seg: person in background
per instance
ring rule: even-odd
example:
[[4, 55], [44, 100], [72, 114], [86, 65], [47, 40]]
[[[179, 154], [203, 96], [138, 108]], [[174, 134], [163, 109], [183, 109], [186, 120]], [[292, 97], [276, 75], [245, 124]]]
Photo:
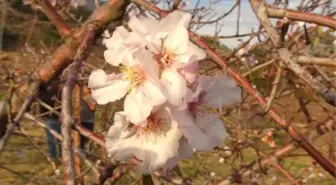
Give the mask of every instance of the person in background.
[[[61, 133], [61, 125], [60, 121], [59, 116], [58, 114], [52, 112], [48, 109], [43, 106], [41, 106], [40, 113], [45, 114], [43, 117], [45, 119], [47, 128], [46, 129], [46, 134], [48, 142], [49, 156], [53, 161], [53, 163], [54, 167], [56, 171], [56, 166], [55, 162], [61, 159], [61, 143], [52, 135], [48, 129], [52, 129], [59, 133]], [[60, 82], [53, 81], [49, 84], [41, 86], [41, 92], [42, 92], [39, 97], [43, 102], [52, 108], [54, 108], [58, 105], [60, 104], [55, 101], [55, 98], [60, 98], [59, 95], [60, 90], [59, 83]]]
[[[92, 98], [91, 93], [88, 87], [84, 86], [80, 89], [82, 90], [81, 109], [81, 122], [82, 126], [91, 131], [93, 131], [94, 127], [95, 111], [96, 107], [96, 103], [94, 99]], [[80, 140], [80, 148], [83, 149], [84, 149], [85, 145], [88, 140], [86, 137], [81, 135]]]

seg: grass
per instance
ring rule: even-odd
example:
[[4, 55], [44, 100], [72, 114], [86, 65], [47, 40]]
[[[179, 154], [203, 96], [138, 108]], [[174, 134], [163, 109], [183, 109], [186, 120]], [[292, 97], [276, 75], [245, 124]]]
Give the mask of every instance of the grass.
[[[60, 183], [60, 179], [52, 176], [53, 171], [51, 165], [51, 163], [47, 161], [46, 157], [40, 153], [37, 149], [35, 149], [25, 137], [14, 135], [13, 134], [10, 138], [6, 147], [0, 158], [0, 183], [4, 185], [15, 185], [24, 184], [28, 185], [39, 184], [56, 184]], [[37, 127], [33, 127], [29, 126], [28, 134], [40, 137], [44, 137], [44, 130]], [[47, 144], [38, 144], [44, 151], [47, 151]]]

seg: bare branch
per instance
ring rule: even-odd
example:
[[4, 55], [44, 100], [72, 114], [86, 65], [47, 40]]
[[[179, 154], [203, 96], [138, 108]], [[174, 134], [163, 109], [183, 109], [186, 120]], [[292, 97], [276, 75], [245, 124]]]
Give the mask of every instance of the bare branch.
[[72, 147], [71, 129], [74, 125], [74, 121], [71, 115], [72, 109], [72, 93], [76, 82], [77, 74], [81, 67], [83, 62], [87, 56], [87, 51], [90, 45], [92, 44], [96, 31], [94, 27], [89, 27], [87, 34], [84, 39], [82, 43], [79, 47], [75, 56], [73, 65], [71, 66], [68, 77], [62, 92], [62, 109], [61, 113], [62, 123], [62, 135], [63, 139], [62, 144], [62, 155], [63, 161], [65, 165], [65, 177], [67, 185], [75, 185], [76, 176], [74, 166]]

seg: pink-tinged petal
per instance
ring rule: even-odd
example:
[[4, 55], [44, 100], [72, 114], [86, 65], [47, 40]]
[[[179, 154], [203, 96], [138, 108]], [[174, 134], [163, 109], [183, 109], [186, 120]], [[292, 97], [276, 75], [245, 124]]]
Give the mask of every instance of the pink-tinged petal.
[[191, 62], [185, 65], [183, 69], [183, 71], [188, 72], [186, 73], [191, 73], [196, 74], [199, 68], [199, 62], [197, 61], [193, 62]]
[[153, 105], [147, 97], [142, 92], [137, 89], [133, 89], [126, 97], [124, 104], [124, 110], [129, 121], [134, 124], [138, 124], [143, 123], [150, 114], [151, 110], [153, 109]]
[[211, 150], [215, 147], [221, 145], [226, 138], [228, 137], [228, 132], [227, 134], [225, 127], [224, 129], [223, 123], [218, 116], [212, 113], [204, 113], [204, 114], [197, 116], [195, 120], [195, 124], [202, 130], [202, 132], [206, 134], [208, 138], [209, 144], [208, 142], [207, 147], [202, 150]]
[[169, 159], [166, 163], [164, 167], [164, 169], [169, 170], [173, 169], [178, 163], [180, 161], [185, 159], [189, 159], [193, 157], [193, 150], [185, 139], [181, 139], [180, 141], [180, 145], [178, 151], [179, 155]]
[[220, 108], [223, 106], [228, 106], [237, 103], [241, 101], [241, 90], [238, 86], [237, 88], [235, 81], [230, 78], [226, 75], [222, 75], [221, 77], [218, 77], [214, 79], [215, 83], [207, 92], [205, 96], [202, 98], [203, 102], [202, 103], [208, 106], [216, 107]]
[[136, 52], [135, 55], [134, 55], [139, 62], [140, 67], [142, 68], [147, 75], [148, 76], [153, 79], [158, 79], [159, 77], [159, 69], [157, 64], [155, 60], [154, 61], [154, 57], [153, 53], [147, 50], [139, 50], [139, 52]]
[[209, 147], [209, 138], [194, 122], [193, 116], [190, 114], [188, 110], [182, 111], [175, 109], [171, 109], [171, 112], [174, 119], [175, 119], [179, 126], [179, 128], [182, 132], [185, 137], [188, 138], [188, 142], [190, 146], [191, 147], [200, 150], [210, 150], [214, 148]]
[[188, 109], [188, 105], [190, 101], [191, 102], [194, 101], [193, 96], [193, 91], [189, 88], [187, 88], [187, 92], [183, 100], [183, 101], [182, 105], [178, 107], [173, 107], [176, 108], [178, 110], [184, 110]]
[[122, 76], [107, 76], [103, 70], [99, 70], [92, 72], [91, 76], [90, 74], [88, 85], [90, 89], [91, 87], [92, 93], [92, 97], [96, 100], [98, 104], [106, 104], [109, 102], [113, 102], [117, 100], [122, 98], [127, 93], [129, 85], [130, 85], [128, 81], [121, 80]]
[[162, 83], [164, 87], [163, 92], [167, 98], [169, 102], [175, 106], [179, 106], [182, 105], [183, 101], [184, 98], [187, 92], [187, 85], [185, 80], [178, 72], [167, 69], [163, 71], [161, 75], [161, 83]]
[[185, 65], [183, 69], [180, 71], [182, 75], [183, 75], [189, 84], [190, 84], [194, 83], [197, 77], [197, 72], [199, 68], [199, 63], [197, 60], [196, 62], [192, 62]]
[[207, 92], [208, 91], [212, 88], [214, 87], [216, 82], [214, 77], [210, 76], [203, 75], [199, 75], [197, 80], [198, 86], [198, 88], [201, 88], [202, 90]]

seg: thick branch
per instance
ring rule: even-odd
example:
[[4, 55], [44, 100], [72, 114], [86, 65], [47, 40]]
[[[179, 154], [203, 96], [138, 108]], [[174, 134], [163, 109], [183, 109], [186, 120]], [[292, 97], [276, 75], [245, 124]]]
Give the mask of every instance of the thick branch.
[[[61, 45], [51, 57], [49, 61], [45, 64], [40, 67], [36, 70], [36, 75], [38, 79], [45, 83], [49, 81], [59, 74], [63, 69], [69, 65], [75, 55], [76, 51], [80, 44], [86, 34], [88, 25], [94, 26], [97, 31], [98, 36], [110, 22], [113, 21], [115, 22], [114, 26], [117, 26], [117, 23], [124, 13], [126, 8], [128, 4], [126, 0], [110, 0], [103, 5], [97, 8], [87, 21], [81, 27], [77, 29], [73, 32], [72, 37], [70, 37], [65, 40], [65, 44]], [[20, 85], [17, 93], [13, 96], [11, 100], [12, 104], [12, 113], [17, 113], [20, 108], [20, 106], [27, 95], [25, 91], [28, 87], [29, 83], [24, 83]], [[2, 129], [5, 129], [6, 122], [1, 120], [7, 120], [7, 113], [8, 106], [1, 102], [2, 108], [0, 112], [1, 127], [0, 134], [6, 132]]]
[[71, 29], [57, 12], [51, 4], [49, 0], [37, 0], [39, 1], [35, 1], [42, 7], [42, 10], [49, 19], [56, 27], [60, 35], [64, 37], [65, 36], [69, 35], [71, 31]]
[[321, 65], [336, 66], [336, 61], [334, 59], [324, 58], [315, 57], [305, 56], [299, 56], [297, 59], [298, 62], [304, 64], [310, 64]]
[[87, 56], [87, 51], [89, 47], [92, 43], [94, 39], [96, 29], [89, 27], [89, 30], [78, 50], [75, 57], [74, 62], [70, 69], [68, 78], [63, 89], [62, 94], [62, 109], [61, 113], [62, 123], [62, 135], [63, 139], [62, 144], [62, 158], [64, 163], [65, 169], [65, 178], [68, 185], [75, 185], [76, 176], [74, 167], [74, 163], [72, 149], [72, 144], [71, 129], [74, 125], [74, 121], [71, 115], [72, 109], [72, 94], [76, 81], [77, 75], [82, 65], [83, 60], [85, 60]]
[[267, 9], [267, 13], [270, 18], [277, 18], [281, 19], [285, 17], [286, 17], [291, 20], [307, 22], [312, 23], [317, 23], [315, 24], [326, 26], [331, 28], [336, 29], [336, 20], [331, 17], [321, 15], [307, 12], [301, 12], [293, 10], [283, 9], [276, 8], [268, 6]]

